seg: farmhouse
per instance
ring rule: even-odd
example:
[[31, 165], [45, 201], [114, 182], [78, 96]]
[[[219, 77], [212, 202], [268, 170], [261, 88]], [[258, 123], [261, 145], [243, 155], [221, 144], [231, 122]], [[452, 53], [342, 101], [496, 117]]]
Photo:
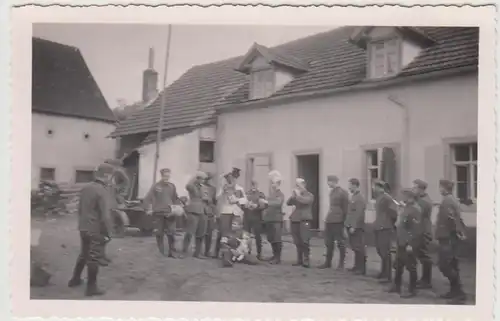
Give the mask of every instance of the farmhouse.
[[[350, 177], [361, 179], [363, 193], [372, 199], [370, 187], [372, 180], [380, 178], [390, 182], [395, 196], [401, 187], [409, 186], [416, 177], [429, 181], [429, 195], [439, 202], [438, 179], [449, 178], [456, 182], [456, 193], [463, 206], [466, 225], [476, 225], [478, 98], [477, 80], [478, 48], [478, 29], [463, 27], [343, 27], [271, 48], [256, 43], [241, 57], [192, 68], [165, 90], [167, 100], [160, 165], [170, 167], [177, 173], [176, 182], [184, 185], [187, 177], [200, 167], [220, 173], [234, 165], [242, 168], [242, 182], [247, 185], [252, 179], [257, 180], [263, 190], [267, 189], [267, 173], [272, 169], [278, 169], [284, 176], [284, 194], [290, 195], [296, 176], [305, 178], [311, 191], [316, 195], [313, 227], [321, 230], [328, 207], [328, 189], [325, 178], [330, 173], [339, 176], [344, 187]], [[145, 170], [147, 176], [140, 179], [139, 188], [143, 193], [151, 183], [155, 135], [159, 109], [159, 100], [119, 126], [113, 135], [128, 138], [140, 152], [139, 171]], [[374, 220], [370, 203], [367, 221]]]
[[94, 168], [105, 159], [113, 157], [116, 151], [116, 142], [108, 137], [115, 127], [115, 119], [78, 48], [38, 38], [32, 38], [32, 150], [32, 188], [36, 187], [40, 180], [50, 180], [70, 184], [87, 182], [92, 179]]

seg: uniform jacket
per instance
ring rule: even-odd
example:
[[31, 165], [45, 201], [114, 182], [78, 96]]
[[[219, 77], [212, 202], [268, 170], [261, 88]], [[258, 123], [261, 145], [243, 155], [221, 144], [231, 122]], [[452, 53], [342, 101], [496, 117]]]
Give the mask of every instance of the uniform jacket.
[[312, 206], [314, 199], [314, 195], [308, 191], [304, 191], [299, 195], [290, 197], [287, 202], [287, 205], [292, 206], [296, 206], [292, 213], [290, 217], [290, 221], [295, 222], [305, 221], [309, 221], [313, 219], [312, 214]]
[[360, 192], [355, 192], [357, 193], [353, 194], [349, 202], [348, 208], [348, 212], [347, 217], [345, 223], [346, 227], [358, 229], [364, 229], [365, 225], [365, 221], [366, 201], [364, 197], [362, 196]]
[[458, 202], [452, 195], [449, 194], [444, 196], [441, 204], [440, 205], [437, 217], [435, 236], [436, 239], [448, 239], [456, 236], [457, 233], [465, 234], [465, 226], [462, 219], [461, 215], [460, 206]]
[[78, 208], [78, 227], [80, 231], [88, 232], [94, 234], [98, 234], [106, 236], [110, 236], [113, 224], [111, 218], [111, 212], [110, 193], [105, 184], [99, 181], [94, 181], [83, 188], [80, 193]]
[[279, 222], [283, 221], [283, 217], [284, 215], [283, 211], [284, 195], [280, 190], [271, 190], [271, 191], [267, 199], [268, 204], [264, 212], [263, 220], [266, 222]]
[[186, 189], [189, 195], [189, 201], [185, 207], [185, 211], [189, 213], [196, 214], [200, 215], [205, 213], [205, 199], [208, 199], [208, 190], [203, 184], [195, 182], [196, 181], [192, 180], [186, 185]]
[[[227, 184], [218, 192], [217, 197], [217, 204], [218, 210], [221, 215], [228, 214], [234, 214], [238, 215], [242, 211], [239, 204], [244, 204], [246, 201], [246, 196], [243, 188], [237, 184], [232, 185]], [[229, 198], [232, 194], [237, 200], [237, 202], [231, 202]]]
[[421, 230], [420, 227], [421, 214], [421, 210], [418, 204], [406, 204], [396, 227], [397, 241], [398, 246], [404, 246], [409, 245], [415, 248], [417, 247], [420, 241], [419, 239]]
[[216, 197], [217, 195], [216, 188], [210, 184], [206, 184], [205, 187], [206, 193], [207, 193], [205, 201], [205, 212], [208, 216], [212, 216], [216, 215], [216, 211], [217, 211], [216, 207], [217, 201]]
[[394, 204], [390, 196], [386, 194], [382, 194], [377, 197], [375, 207], [376, 213], [376, 217], [374, 223], [374, 229], [392, 229], [397, 219], [397, 211], [393, 208]]
[[253, 203], [258, 205], [258, 207], [254, 209], [249, 209], [246, 205], [244, 208], [244, 215], [250, 218], [258, 218], [262, 219], [262, 214], [265, 207], [264, 205], [259, 204], [259, 199], [266, 199], [265, 194], [256, 189], [250, 189], [246, 194], [246, 199], [247, 197], [248, 204]]
[[343, 189], [339, 186], [331, 189], [329, 197], [330, 201], [330, 205], [328, 213], [325, 222], [328, 223], [344, 223], [347, 215], [349, 200], [348, 193]]
[[147, 208], [151, 205], [153, 212], [171, 212], [171, 205], [177, 204], [177, 205], [181, 203], [178, 196], [175, 185], [170, 182], [166, 182], [160, 181], [155, 183], [147, 194], [143, 201], [143, 206]]
[[432, 234], [432, 226], [431, 217], [433, 206], [432, 200], [430, 198], [427, 194], [423, 194], [425, 195], [421, 195], [417, 201], [417, 203], [420, 207], [422, 212], [421, 219], [421, 231], [423, 234], [430, 235]]

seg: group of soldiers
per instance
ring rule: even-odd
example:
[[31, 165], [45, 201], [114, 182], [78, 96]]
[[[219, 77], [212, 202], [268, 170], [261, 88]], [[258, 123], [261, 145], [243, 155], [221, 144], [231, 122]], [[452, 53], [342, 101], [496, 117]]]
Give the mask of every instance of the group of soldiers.
[[[310, 267], [310, 249], [312, 210], [315, 196], [308, 190], [305, 179], [297, 178], [291, 195], [286, 202], [281, 187], [282, 179], [280, 173], [275, 170], [269, 173], [270, 189], [267, 195], [259, 190], [256, 182], [252, 182], [250, 189], [245, 191], [237, 182], [241, 172], [237, 167], [222, 176], [224, 180], [219, 191], [212, 183], [213, 177], [210, 173], [197, 172], [185, 187], [189, 198], [179, 197], [175, 185], [170, 181], [171, 169], [160, 169], [161, 179], [152, 186], [142, 203], [147, 214], [154, 217], [156, 242], [161, 255], [172, 258], [187, 257], [194, 239], [193, 257], [202, 259], [210, 257], [220, 259], [223, 267], [229, 267], [238, 262], [254, 264], [264, 261], [277, 265], [281, 263], [284, 204], [294, 207], [289, 217], [292, 236], [297, 255], [295, 266]], [[453, 181], [439, 180], [439, 186], [442, 197], [437, 217], [436, 228], [433, 236], [431, 217], [433, 204], [426, 192], [427, 183], [415, 179], [413, 188], [402, 189], [403, 201], [398, 201], [389, 194], [391, 186], [380, 180], [373, 184], [376, 217], [374, 224], [375, 247], [381, 260], [380, 272], [376, 277], [383, 283], [392, 283], [389, 292], [399, 293], [404, 299], [417, 295], [417, 288], [430, 289], [433, 263], [429, 255], [429, 246], [434, 238], [438, 245], [438, 267], [450, 283], [450, 289], [443, 297], [455, 303], [463, 303], [465, 299], [460, 280], [456, 245], [465, 238], [465, 227], [461, 217], [459, 204], [453, 196]], [[112, 238], [113, 225], [111, 213], [116, 203], [108, 202], [109, 198], [116, 198], [114, 187], [119, 166], [111, 161], [98, 166], [95, 172], [95, 180], [81, 191], [79, 206], [79, 226], [81, 241], [81, 253], [77, 260], [69, 286], [74, 287], [82, 284], [81, 275], [86, 265], [88, 270], [87, 296], [100, 295], [105, 292], [97, 287], [98, 268], [109, 263], [104, 254], [104, 246]], [[324, 237], [326, 249], [325, 261], [319, 268], [331, 268], [336, 244], [339, 251], [338, 270], [344, 270], [347, 244], [354, 253], [354, 264], [349, 270], [358, 275], [366, 275], [365, 213], [367, 202], [360, 190], [360, 181], [354, 177], [349, 180], [348, 192], [340, 186], [338, 176], [331, 175], [326, 178], [330, 189], [330, 205], [325, 222]], [[181, 215], [186, 221], [181, 251], [176, 250], [176, 223]], [[262, 258], [262, 234], [267, 236], [272, 252], [272, 258]], [[402, 288], [402, 277], [405, 267], [409, 273], [409, 286], [405, 292]], [[418, 260], [422, 266], [421, 280], [416, 277]], [[234, 228], [235, 218], [242, 218], [242, 228]], [[256, 244], [256, 255], [252, 255], [252, 235]], [[397, 245], [394, 260], [392, 251], [393, 244]], [[215, 232], [215, 247], [211, 250]], [[165, 250], [165, 234], [167, 238], [167, 247]]]

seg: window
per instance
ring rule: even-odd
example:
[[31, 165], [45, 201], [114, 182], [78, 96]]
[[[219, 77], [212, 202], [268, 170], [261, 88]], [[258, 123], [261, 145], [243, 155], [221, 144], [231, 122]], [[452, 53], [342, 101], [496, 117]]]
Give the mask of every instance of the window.
[[478, 143], [469, 143], [467, 144], [458, 144], [452, 145], [453, 165], [453, 179], [455, 183], [455, 196], [463, 203], [471, 203], [477, 199], [477, 179], [478, 175], [477, 170], [477, 166]]
[[252, 72], [251, 76], [250, 95], [249, 99], [258, 99], [265, 98], [270, 96], [274, 93], [275, 81], [275, 74], [273, 69], [265, 69], [263, 70], [257, 70]]
[[199, 146], [199, 159], [201, 163], [213, 163], [215, 160], [215, 142], [213, 141], [200, 141]]
[[40, 181], [55, 181], [55, 168], [41, 168], [40, 171]]
[[370, 74], [371, 78], [378, 78], [390, 76], [394, 75], [399, 72], [400, 66], [399, 47], [399, 43], [398, 39], [390, 39], [392, 40], [377, 41], [370, 43], [370, 51], [371, 55], [370, 60]]
[[368, 189], [367, 191], [367, 195], [368, 201], [375, 198], [372, 192], [372, 187], [373, 183], [381, 177], [381, 149], [377, 149], [371, 150], [366, 151], [367, 167], [367, 185]]
[[94, 171], [88, 170], [76, 170], [75, 175], [75, 183], [87, 183], [93, 181], [94, 177]]

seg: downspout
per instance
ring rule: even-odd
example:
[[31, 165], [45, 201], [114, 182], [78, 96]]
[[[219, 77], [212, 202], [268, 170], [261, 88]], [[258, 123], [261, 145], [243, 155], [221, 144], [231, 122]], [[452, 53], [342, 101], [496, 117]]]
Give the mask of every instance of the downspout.
[[402, 179], [402, 185], [410, 184], [410, 178], [409, 174], [410, 162], [411, 141], [410, 138], [410, 116], [409, 107], [400, 101], [397, 96], [392, 95], [388, 95], [387, 99], [400, 108], [403, 112], [403, 126], [402, 149], [402, 155], [403, 161], [401, 165]]

